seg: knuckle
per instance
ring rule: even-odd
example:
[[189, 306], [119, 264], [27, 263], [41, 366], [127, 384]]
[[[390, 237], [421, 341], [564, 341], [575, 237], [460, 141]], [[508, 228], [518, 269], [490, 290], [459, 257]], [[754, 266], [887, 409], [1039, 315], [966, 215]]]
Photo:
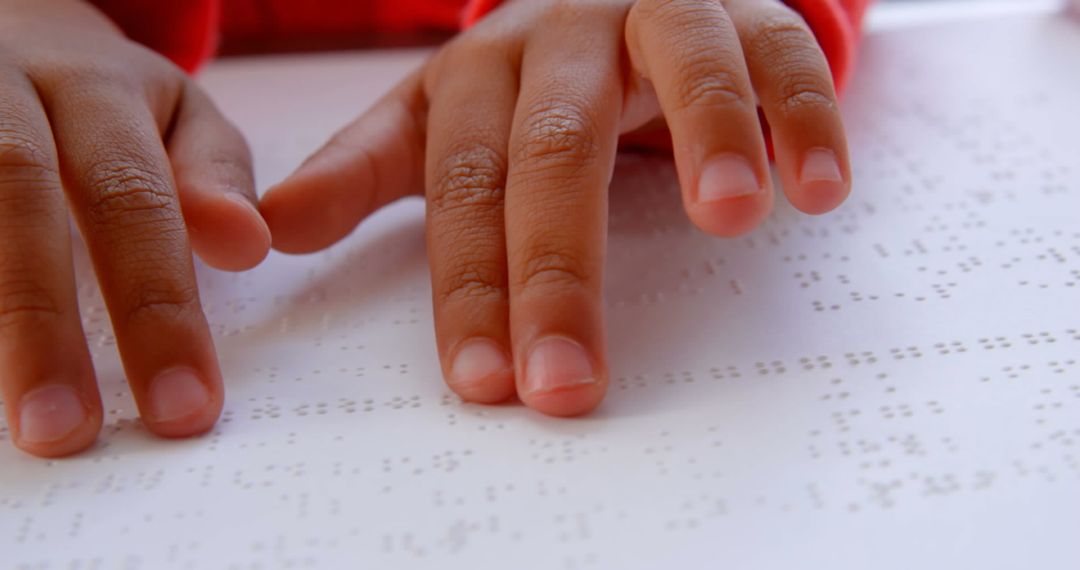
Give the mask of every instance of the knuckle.
[[175, 216], [172, 192], [168, 183], [160, 176], [145, 168], [136, 165], [138, 161], [122, 160], [104, 160], [91, 165], [86, 174], [86, 179], [89, 187], [88, 212], [93, 222], [101, 224], [112, 224], [122, 220], [131, 220], [133, 215], [139, 215], [140, 219], [134, 221], [144, 221], [146, 216], [152, 219], [159, 219], [163, 216]]
[[0, 281], [0, 330], [16, 327], [39, 324], [43, 321], [52, 320], [61, 313], [59, 306], [51, 292], [40, 284], [32, 280], [24, 278], [13, 278]]
[[[49, 153], [34, 137], [29, 134], [29, 129], [17, 124], [0, 125], [0, 179], [24, 182], [54, 182], [58, 177], [56, 169], [52, 164]], [[0, 109], [5, 118], [12, 117], [4, 109]]]
[[516, 154], [520, 162], [539, 168], [546, 166], [583, 168], [595, 162], [599, 155], [600, 149], [599, 135], [596, 131], [596, 123], [583, 102], [571, 97], [543, 100], [530, 106], [523, 122], [523, 136]]
[[727, 107], [744, 104], [748, 100], [746, 87], [735, 72], [716, 67], [714, 59], [703, 57], [695, 57], [690, 61], [685, 63], [682, 76], [684, 78], [678, 85], [675, 104], [678, 111], [694, 108], [711, 107]]
[[198, 312], [198, 294], [194, 285], [180, 283], [173, 279], [161, 278], [143, 281], [133, 289], [126, 300], [123, 322], [128, 326], [151, 325], [159, 324], [164, 321], [175, 321]]
[[502, 207], [505, 181], [506, 163], [503, 154], [490, 147], [482, 145], [470, 145], [466, 148], [453, 151], [436, 166], [430, 201], [433, 212], [442, 213], [458, 210], [459, 208], [492, 207]]
[[830, 84], [831, 80], [826, 69], [814, 58], [819, 50], [811, 32], [803, 21], [796, 14], [785, 12], [781, 14], [762, 18], [751, 29], [748, 52], [770, 70], [773, 79], [774, 103], [783, 112], [790, 112], [805, 108], [834, 107]]
[[772, 62], [784, 59], [788, 54], [795, 53], [816, 46], [812, 33], [807, 26], [797, 15], [786, 13], [782, 15], [773, 15], [761, 18], [751, 26], [749, 33], [748, 50], [756, 57]]
[[[718, 3], [693, 0], [643, 0], [634, 7], [640, 7], [639, 17], [650, 22], [669, 46], [675, 83], [671, 91], [672, 106], [677, 113], [690, 108], [744, 106], [752, 102], [750, 81], [740, 72], [743, 55], [737, 48], [739, 42], [731, 27], [720, 23], [729, 21]], [[740, 62], [737, 67], [724, 62]]]
[[541, 246], [528, 253], [516, 286], [523, 288], [550, 287], [567, 287], [578, 286], [586, 282], [587, 276], [581, 254], [569, 250], [555, 248], [548, 246]]
[[778, 83], [776, 105], [782, 114], [789, 115], [804, 110], [824, 110], [836, 108], [832, 97], [816, 78], [798, 75], [787, 75]]
[[452, 268], [441, 281], [437, 290], [437, 299], [442, 303], [465, 299], [471, 300], [488, 299], [505, 299], [507, 296], [505, 276], [501, 264], [493, 261], [483, 261], [475, 259], [463, 259], [459, 258], [451, 261]]

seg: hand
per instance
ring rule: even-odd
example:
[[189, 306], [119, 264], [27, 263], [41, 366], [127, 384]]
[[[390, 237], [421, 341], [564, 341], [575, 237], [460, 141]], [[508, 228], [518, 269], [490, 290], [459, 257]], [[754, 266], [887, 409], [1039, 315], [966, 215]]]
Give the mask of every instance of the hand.
[[85, 2], [70, 0], [9, 0], [0, 7], [0, 387], [15, 444], [39, 456], [59, 456], [80, 450], [93, 443], [102, 423], [102, 407], [78, 309], [70, 248], [69, 209], [85, 237], [112, 320], [125, 371], [144, 424], [155, 434], [174, 438], [207, 431], [217, 419], [223, 400], [220, 370], [198, 297], [189, 244], [210, 264], [227, 270], [256, 265], [269, 251], [269, 231], [256, 210], [249, 152], [242, 138], [180, 70], [161, 57], [125, 39], [109, 21]]
[[738, 235], [755, 227], [771, 210], [773, 199], [767, 151], [757, 111], [759, 102], [771, 128], [778, 169], [790, 202], [807, 213], [823, 213], [840, 204], [849, 192], [850, 172], [844, 132], [826, 59], [803, 20], [777, 0], [537, 0], [509, 2], [438, 51], [425, 65], [334, 138], [263, 199], [260, 207], [271, 229], [274, 247], [287, 252], [309, 252], [331, 245], [377, 208], [410, 194], [425, 194], [436, 332], [443, 370], [449, 386], [466, 401], [499, 402], [516, 394], [528, 405], [550, 415], [575, 415], [599, 404], [608, 382], [602, 312], [602, 273], [606, 231], [607, 191], [620, 134], [631, 132], [662, 116], [670, 129], [686, 213], [703, 231], [722, 236]]

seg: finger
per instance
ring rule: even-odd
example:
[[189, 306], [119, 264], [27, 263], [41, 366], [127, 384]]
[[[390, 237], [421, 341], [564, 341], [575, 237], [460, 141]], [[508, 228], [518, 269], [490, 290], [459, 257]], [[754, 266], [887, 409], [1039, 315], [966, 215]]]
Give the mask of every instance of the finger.
[[144, 423], [157, 434], [174, 438], [210, 430], [220, 412], [223, 400], [221, 377], [208, 327], [199, 302], [190, 250], [168, 162], [157, 127], [139, 88], [93, 82], [80, 90], [43, 90], [46, 109], [52, 121], [68, 196], [86, 239], [109, 312], [127, 377]]
[[[606, 233], [607, 189], [614, 163], [621, 98], [619, 71], [619, 32], [566, 22], [528, 47], [523, 62], [521, 90], [510, 140], [510, 163], [506, 199], [506, 223], [511, 303], [511, 323], [519, 395], [529, 406], [552, 415], [576, 415], [590, 410], [600, 403], [608, 381], [602, 303], [602, 272]], [[562, 46], [574, 45], [575, 34], [587, 34], [598, 39], [579, 53], [569, 54]]]
[[71, 258], [69, 228], [53, 141], [46, 118], [31, 83], [17, 72], [0, 71], [0, 184], [0, 389], [15, 444], [26, 452], [45, 457], [61, 456], [81, 450], [93, 444], [102, 422], [101, 404], [78, 312]]
[[726, 5], [739, 35], [752, 80], [771, 130], [778, 169], [787, 197], [799, 209], [812, 214], [824, 213], [838, 206], [850, 192], [850, 165], [845, 133], [832, 78], [826, 58], [811, 31], [796, 12], [777, 1], [731, 0]]
[[423, 193], [423, 181], [419, 173], [423, 170], [424, 126], [426, 119], [426, 101], [422, 92], [420, 72], [416, 72], [376, 103], [374, 107], [338, 133], [284, 181], [269, 190], [261, 201], [260, 209], [271, 230], [274, 248], [289, 253], [306, 253], [327, 247], [350, 233], [360, 221], [381, 207], [405, 196]]
[[640, 0], [631, 10], [626, 23], [627, 45], [633, 67], [652, 82], [672, 135], [675, 159], [683, 192], [684, 203], [690, 219], [704, 231], [723, 236], [733, 236], [749, 231], [761, 222], [771, 209], [773, 199], [767, 154], [752, 87], [737, 34], [729, 17], [717, 0]]
[[465, 400], [492, 403], [513, 397], [515, 390], [509, 327], [509, 303], [503, 209], [507, 162], [506, 152], [517, 93], [516, 71], [505, 56], [488, 49], [447, 51], [439, 67], [464, 70], [470, 66], [484, 70], [485, 82], [479, 87], [471, 74], [451, 73], [432, 81], [426, 168], [428, 249], [432, 275], [435, 327], [444, 373], [449, 386]]
[[271, 239], [269, 229], [258, 210], [254, 186], [251, 154], [243, 137], [221, 114], [205, 94], [194, 84], [186, 82], [168, 144], [168, 149], [191, 246], [206, 263], [223, 270], [241, 270], [253, 267], [265, 258], [269, 250]]

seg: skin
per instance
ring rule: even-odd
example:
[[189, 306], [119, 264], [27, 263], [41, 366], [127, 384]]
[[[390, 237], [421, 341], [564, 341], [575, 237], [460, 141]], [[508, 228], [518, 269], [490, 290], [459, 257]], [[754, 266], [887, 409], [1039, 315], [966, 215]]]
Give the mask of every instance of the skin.
[[602, 297], [607, 197], [619, 136], [667, 123], [688, 217], [703, 231], [729, 237], [751, 230], [770, 212], [774, 196], [757, 104], [769, 122], [778, 170], [789, 200], [805, 213], [823, 213], [837, 206], [849, 193], [850, 169], [843, 129], [826, 61], [803, 20], [776, 0], [512, 0], [440, 49], [427, 63], [336, 136], [255, 206], [250, 154], [241, 136], [179, 69], [161, 57], [125, 39], [106, 18], [79, 0], [8, 0], [0, 10], [0, 386], [15, 445], [34, 455], [59, 457], [91, 446], [102, 424], [101, 403], [76, 301], [67, 219], [74, 217], [88, 244], [134, 398], [148, 430], [168, 438], [204, 433], [216, 422], [223, 400], [221, 373], [198, 297], [190, 253], [223, 270], [242, 270], [260, 263], [270, 246], [290, 254], [321, 250], [344, 237], [369, 214], [407, 195], [425, 195], [436, 334], [447, 385], [468, 402], [496, 403], [515, 397], [542, 413], [564, 416], [586, 413], [600, 403], [608, 382]]
[[602, 293], [607, 196], [619, 136], [665, 121], [670, 129], [686, 213], [701, 230], [719, 236], [735, 236], [753, 229], [767, 216], [774, 202], [768, 155], [758, 114], [758, 102], [770, 126], [777, 165], [788, 200], [805, 213], [820, 214], [837, 207], [850, 192], [850, 168], [845, 135], [826, 59], [802, 18], [776, 0], [521, 0], [509, 2], [441, 49], [430, 61], [319, 150], [289, 178], [266, 193], [259, 206], [272, 231], [274, 248], [289, 253], [312, 252], [332, 245], [380, 207], [409, 194], [427, 198], [427, 233], [438, 349], [448, 386], [466, 401], [495, 404], [517, 396], [530, 407], [550, 415], [569, 416], [590, 412], [601, 401], [608, 383]]
[[129, 384], [145, 426], [160, 437], [183, 437], [205, 432], [214, 425], [223, 404], [221, 373], [197, 292], [191, 256], [192, 248], [211, 265], [232, 271], [252, 267], [269, 251], [270, 234], [255, 205], [250, 154], [243, 139], [183, 73], [164, 58], [125, 39], [106, 18], [84, 3], [72, 0], [8, 0], [0, 11], [0, 388], [15, 445], [32, 454], [47, 457], [70, 454], [93, 444], [103, 421], [101, 403], [77, 305], [69, 236], [69, 215], [75, 219], [86, 240], [110, 315]]

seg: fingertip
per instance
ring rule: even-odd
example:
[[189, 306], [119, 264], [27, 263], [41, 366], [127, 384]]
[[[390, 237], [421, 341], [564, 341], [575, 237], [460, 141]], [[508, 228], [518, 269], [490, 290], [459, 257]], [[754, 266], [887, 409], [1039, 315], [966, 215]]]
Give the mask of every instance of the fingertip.
[[90, 448], [95, 444], [101, 428], [101, 415], [97, 414], [97, 422], [87, 422], [62, 440], [48, 443], [32, 442], [16, 439], [15, 444], [17, 448], [31, 455], [42, 458], [51, 459], [71, 456]]
[[269, 229], [272, 249], [291, 254], [311, 253], [328, 247], [348, 234], [364, 215], [362, 208], [358, 210], [355, 198], [334, 178], [319, 174], [298, 172], [279, 184], [269, 189], [260, 201], [258, 208]]
[[804, 152], [797, 176], [787, 176], [790, 181], [788, 187], [792, 189], [787, 192], [788, 200], [799, 210], [809, 214], [822, 214], [837, 208], [850, 194], [850, 179], [844, 173], [836, 152], [827, 148], [817, 147]]
[[707, 233], [723, 237], [734, 237], [750, 231], [763, 221], [772, 209], [773, 194], [767, 173], [763, 177], [754, 166], [754, 162], [739, 154], [721, 153], [711, 157], [702, 164], [696, 186], [685, 191], [687, 213], [694, 224]]
[[465, 401], [486, 404], [503, 403], [513, 397], [516, 391], [514, 377], [513, 364], [505, 349], [492, 339], [476, 337], [464, 341], [455, 351], [452, 357], [449, 371], [446, 376], [448, 386]]
[[212, 429], [221, 413], [224, 401], [222, 385], [220, 381], [208, 381], [191, 369], [177, 368], [164, 371], [156, 376], [147, 387], [146, 402], [141, 411], [143, 422], [152, 433], [164, 438], [183, 438], [202, 434]]
[[599, 384], [593, 384], [540, 393], [532, 393], [523, 396], [523, 400], [526, 405], [546, 415], [560, 417], [572, 417], [586, 414], [594, 410], [603, 401], [605, 390]]
[[794, 207], [807, 214], [814, 215], [819, 215], [827, 213], [839, 207], [847, 198], [850, 194], [850, 185], [843, 182], [832, 182], [820, 181], [801, 184], [798, 193], [788, 193], [788, 198]]
[[422, 70], [410, 76], [366, 113], [345, 127], [311, 156], [290, 176], [266, 193], [258, 207], [270, 229], [273, 248], [286, 253], [310, 253], [327, 247], [345, 237], [370, 213], [407, 195], [423, 193], [423, 178], [416, 175], [423, 170], [424, 139], [422, 125], [426, 124], [426, 103], [421, 84]]
[[765, 189], [753, 195], [735, 197], [711, 202], [693, 204], [687, 207], [687, 213], [692, 222], [700, 229], [709, 234], [721, 237], [736, 237], [752, 231], [765, 220], [772, 208], [774, 198], [771, 190]]
[[102, 424], [100, 397], [87, 398], [71, 385], [55, 384], [38, 388], [24, 395], [18, 403], [13, 441], [18, 448], [30, 454], [45, 458], [56, 458], [70, 455], [86, 449], [94, 444]]
[[548, 415], [565, 417], [584, 414], [594, 409], [602, 400], [606, 390], [606, 377], [582, 345], [574, 340], [559, 336], [548, 336], [534, 343], [525, 360], [525, 376], [518, 391], [523, 402], [530, 407]]
[[215, 268], [228, 271], [242, 271], [257, 266], [268, 255], [272, 241], [270, 228], [254, 205], [243, 196], [229, 192], [206, 197], [194, 205], [190, 199], [185, 212], [191, 245], [194, 250], [204, 262]]
[[478, 379], [474, 381], [460, 382], [448, 381], [448, 385], [463, 401], [481, 404], [495, 404], [504, 403], [515, 396], [514, 377], [512, 371], [499, 374]]

